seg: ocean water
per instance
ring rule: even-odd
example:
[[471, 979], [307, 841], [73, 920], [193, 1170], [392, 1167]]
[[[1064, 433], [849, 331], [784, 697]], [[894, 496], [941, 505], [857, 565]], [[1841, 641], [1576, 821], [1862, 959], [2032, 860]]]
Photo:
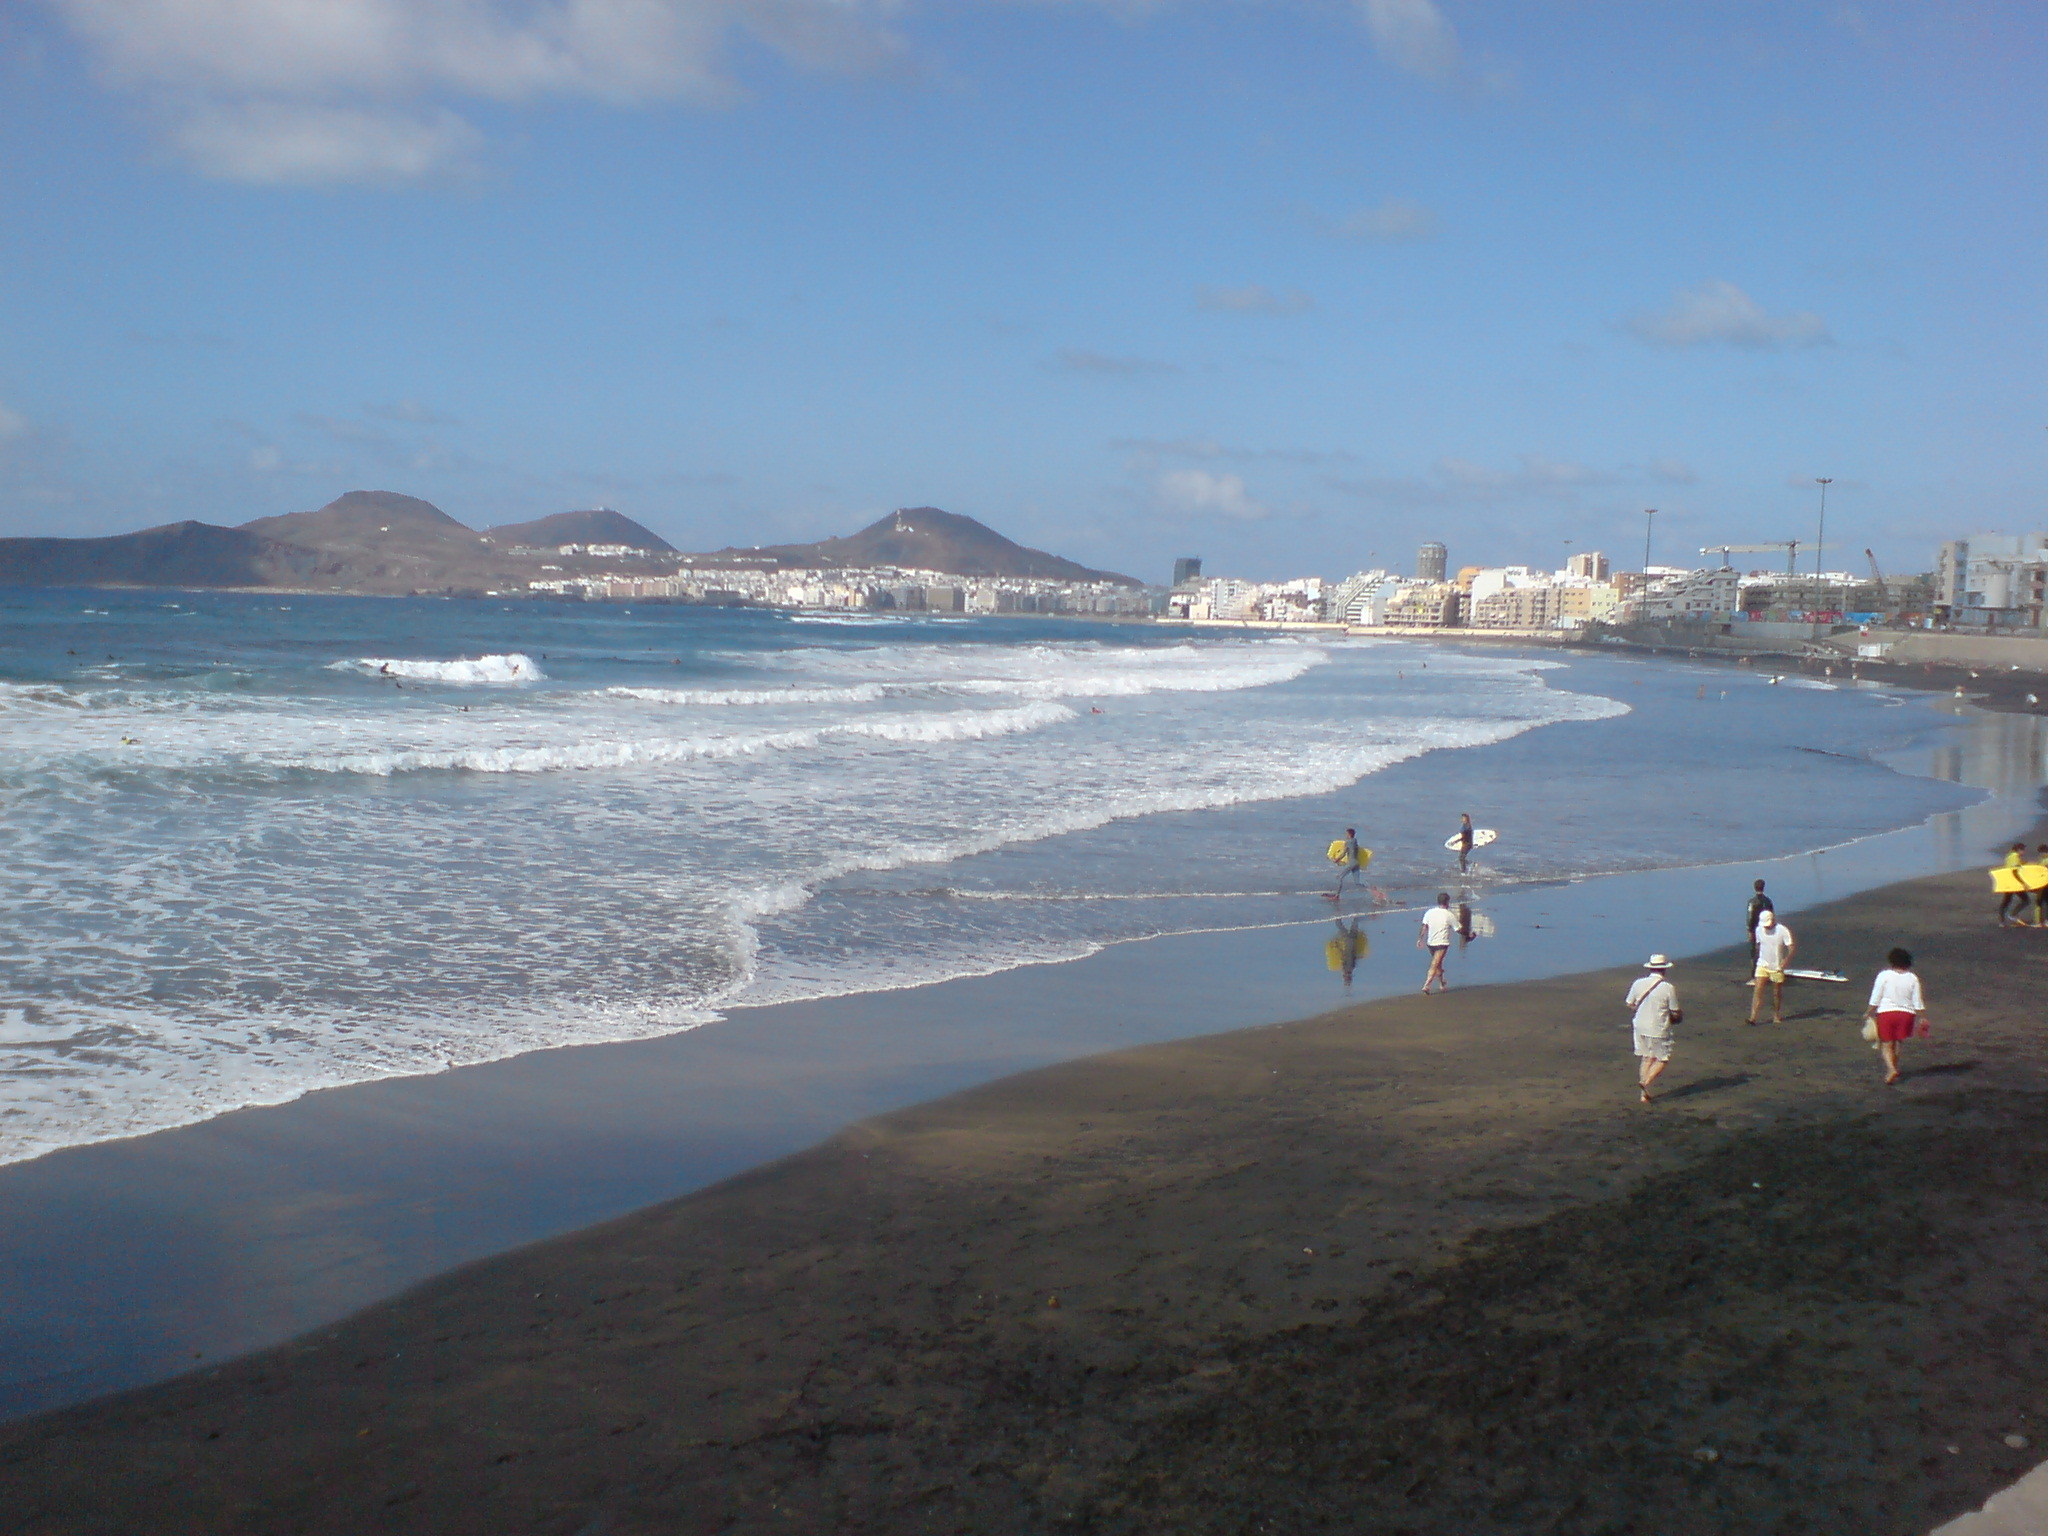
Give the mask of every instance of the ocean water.
[[[724, 610], [200, 594], [0, 592], [0, 825], [10, 878], [0, 892], [0, 1162], [192, 1121], [328, 1086], [687, 1028], [752, 1005], [902, 986], [1068, 958], [1144, 936], [1327, 918], [1332, 875], [1321, 850], [1351, 824], [1377, 857], [1347, 909], [1418, 904], [1446, 885], [1477, 905], [1518, 884], [1836, 846], [1968, 804], [1979, 792], [1886, 766], [1955, 726], [1898, 692], [1677, 663], [1025, 619], [865, 619]], [[1462, 880], [1441, 844], [1465, 809], [1503, 834]]]

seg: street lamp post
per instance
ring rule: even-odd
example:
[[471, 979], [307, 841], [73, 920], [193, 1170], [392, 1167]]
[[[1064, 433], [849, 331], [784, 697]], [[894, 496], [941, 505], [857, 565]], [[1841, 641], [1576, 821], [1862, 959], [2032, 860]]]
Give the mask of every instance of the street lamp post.
[[1643, 562], [1643, 571], [1645, 590], [1649, 582], [1651, 547], [1651, 532], [1656, 509], [1645, 509], [1646, 524], [1645, 539], [1645, 550]]
[[1818, 600], [1823, 568], [1824, 550], [1825, 508], [1826, 488], [1832, 481], [1832, 477], [1815, 477], [1815, 482], [1821, 487], [1820, 498], [1819, 524], [1816, 542], [1816, 599]]

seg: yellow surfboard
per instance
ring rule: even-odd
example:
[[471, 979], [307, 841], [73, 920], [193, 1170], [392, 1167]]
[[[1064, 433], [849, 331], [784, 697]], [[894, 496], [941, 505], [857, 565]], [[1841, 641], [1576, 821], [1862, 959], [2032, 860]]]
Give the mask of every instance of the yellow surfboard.
[[2015, 872], [2022, 884], [2028, 891], [2037, 891], [2048, 887], [2048, 866], [2034, 863], [2022, 864]]
[[2028, 888], [2022, 880], [2020, 867], [1997, 867], [1987, 871], [1991, 878], [1994, 893], [2012, 894], [2025, 892]]
[[[1345, 841], [1340, 839], [1332, 842], [1329, 846], [1326, 856], [1332, 863], [1348, 866], [1350, 861]], [[1358, 868], [1362, 869], [1369, 865], [1373, 856], [1370, 849], [1362, 847], [1358, 850]]]

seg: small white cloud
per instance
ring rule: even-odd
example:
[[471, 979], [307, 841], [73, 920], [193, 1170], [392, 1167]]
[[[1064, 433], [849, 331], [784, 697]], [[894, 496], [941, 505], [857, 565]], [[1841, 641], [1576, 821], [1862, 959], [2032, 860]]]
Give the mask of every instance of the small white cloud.
[[1114, 356], [1083, 349], [1062, 349], [1057, 358], [1058, 367], [1068, 371], [1093, 374], [1130, 376], [1180, 371], [1176, 365], [1162, 361], [1137, 357]]
[[1196, 291], [1196, 307], [1201, 310], [1215, 312], [1268, 314], [1298, 314], [1315, 308], [1314, 298], [1295, 287], [1277, 292], [1256, 283], [1241, 287], [1201, 287]]
[[460, 419], [444, 413], [416, 400], [405, 399], [389, 403], [365, 403], [362, 408], [364, 415], [378, 419], [414, 425], [460, 425]]
[[1448, 82], [1458, 74], [1462, 54], [1454, 29], [1431, 0], [1360, 0], [1366, 26], [1380, 54], [1396, 67], [1438, 83]]
[[1159, 476], [1156, 485], [1159, 501], [1166, 510], [1184, 514], [1218, 516], [1253, 521], [1268, 515], [1268, 509], [1250, 496], [1244, 478], [1235, 474], [1190, 468], [1167, 471]]
[[1625, 322], [1626, 330], [1649, 344], [1672, 348], [1720, 344], [1751, 350], [1828, 345], [1833, 339], [1823, 318], [1808, 310], [1771, 315], [1743, 290], [1725, 280], [1711, 279], [1690, 290], [1681, 290], [1667, 309], [1634, 315]]
[[284, 458], [281, 449], [273, 445], [261, 445], [251, 450], [249, 457], [249, 465], [252, 471], [259, 473], [271, 473], [283, 468]]
[[484, 143], [481, 133], [446, 109], [418, 112], [379, 107], [353, 108], [271, 101], [199, 108], [173, 129], [173, 141], [200, 170], [216, 177], [259, 184], [296, 185], [331, 183], [417, 182], [467, 172]]
[[297, 426], [322, 434], [336, 441], [362, 447], [385, 448], [392, 446], [393, 439], [381, 429], [360, 421], [310, 413], [296, 413], [292, 419]]
[[1390, 197], [1376, 206], [1361, 208], [1341, 216], [1311, 215], [1311, 221], [1325, 236], [1350, 241], [1393, 244], [1425, 240], [1436, 234], [1440, 222], [1432, 209], [1411, 200]]
[[0, 403], [0, 442], [24, 436], [29, 432], [30, 423], [24, 416]]
[[1653, 479], [1672, 484], [1696, 484], [1700, 478], [1696, 470], [1683, 460], [1673, 457], [1659, 457], [1651, 460], [1647, 466], [1648, 472]]

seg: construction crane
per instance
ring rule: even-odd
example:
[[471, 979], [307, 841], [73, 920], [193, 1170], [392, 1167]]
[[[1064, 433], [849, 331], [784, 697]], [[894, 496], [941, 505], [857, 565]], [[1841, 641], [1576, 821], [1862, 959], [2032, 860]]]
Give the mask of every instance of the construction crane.
[[1750, 552], [1784, 551], [1787, 559], [1787, 576], [1796, 575], [1796, 558], [1799, 540], [1786, 541], [1765, 543], [1738, 543], [1704, 547], [1699, 550], [1700, 555], [1720, 554], [1723, 569], [1728, 567], [1727, 555], [1732, 552]]
[[1866, 548], [1865, 554], [1871, 569], [1874, 583], [1878, 592], [1881, 607], [1888, 610], [1892, 604], [1891, 596], [1880, 568], [1871, 549]]

